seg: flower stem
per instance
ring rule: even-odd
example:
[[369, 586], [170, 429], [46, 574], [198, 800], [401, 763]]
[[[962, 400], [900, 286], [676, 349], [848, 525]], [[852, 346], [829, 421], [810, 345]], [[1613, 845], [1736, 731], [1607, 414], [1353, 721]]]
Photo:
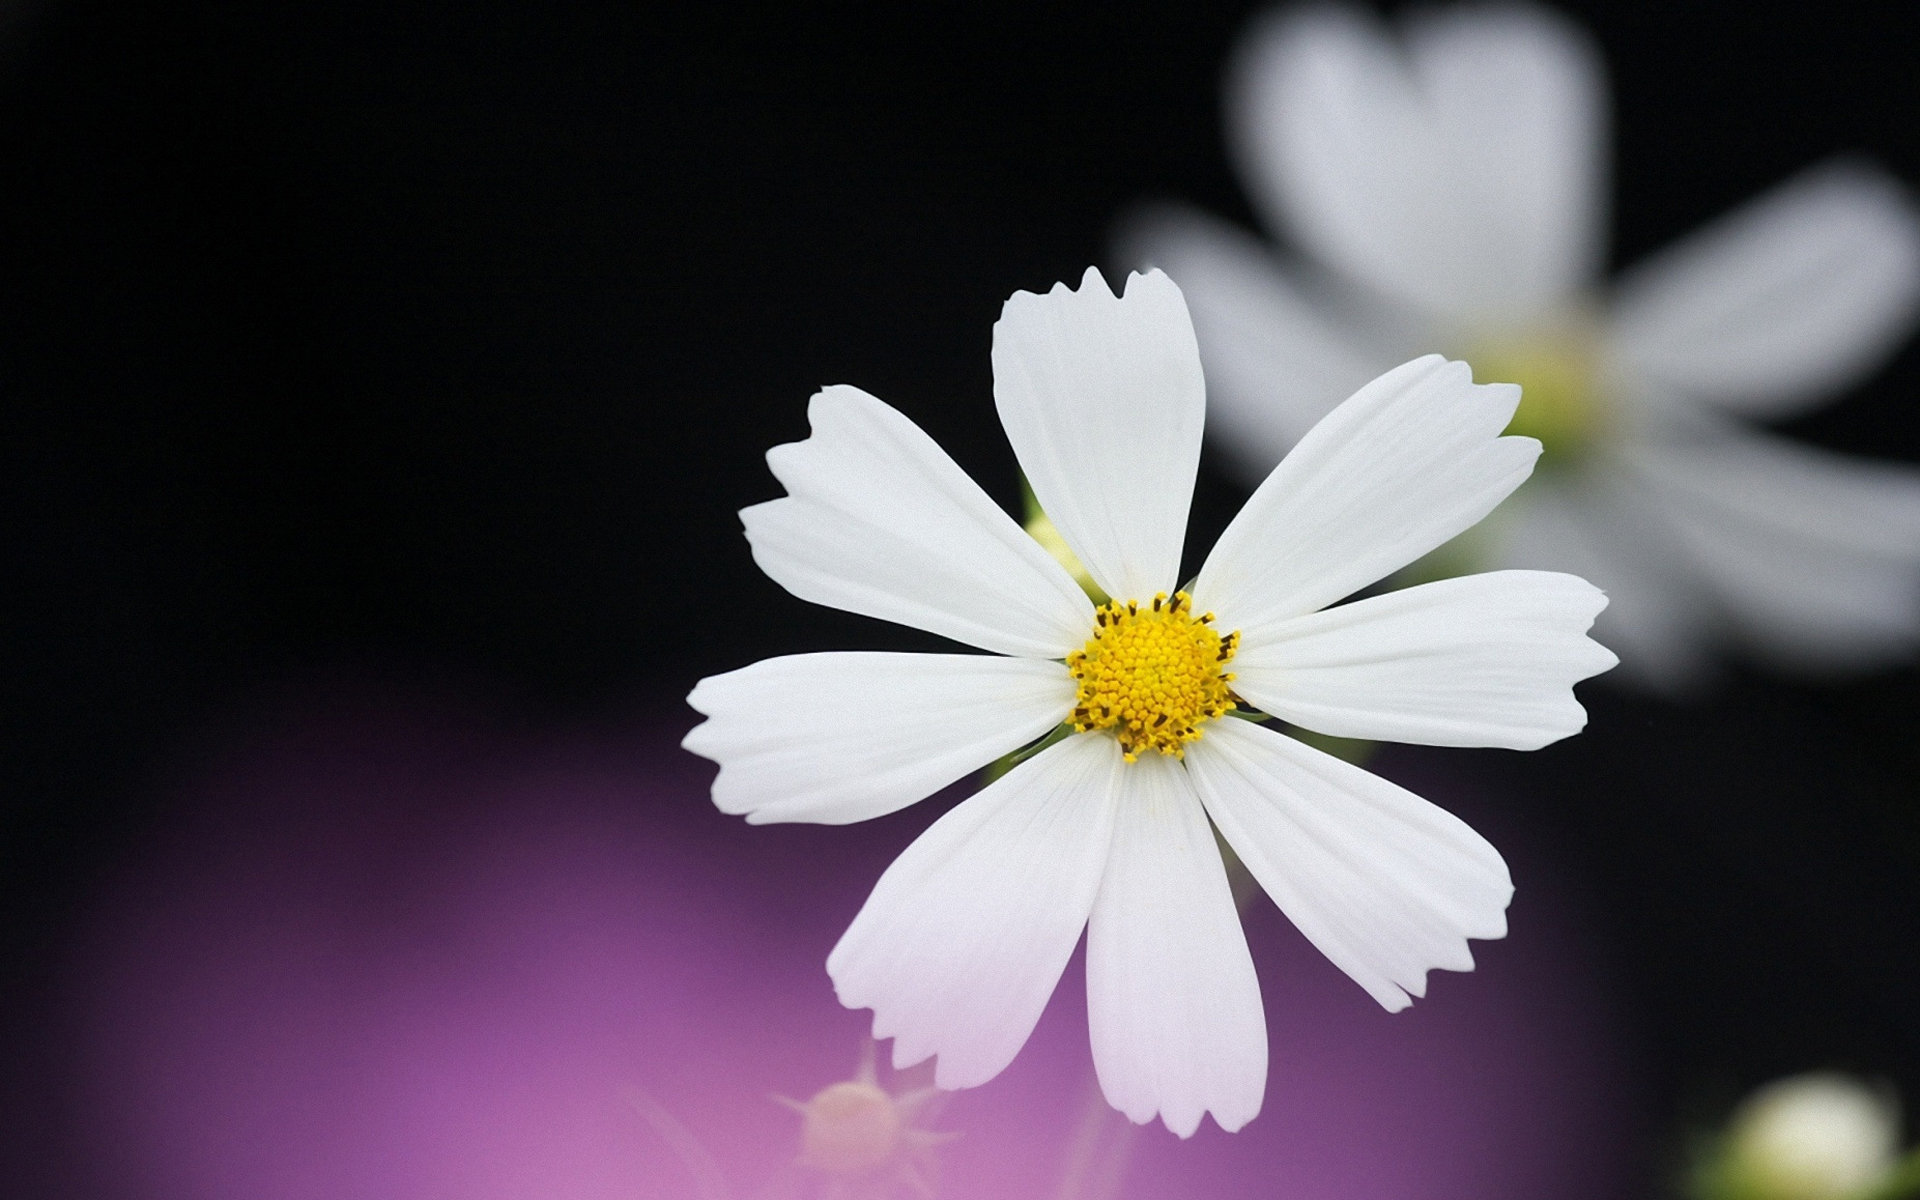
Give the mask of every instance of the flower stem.
[[1060, 1183], [1054, 1194], [1054, 1200], [1111, 1200], [1118, 1195], [1131, 1152], [1136, 1126], [1108, 1104], [1096, 1079], [1087, 1089], [1081, 1117], [1068, 1147]]

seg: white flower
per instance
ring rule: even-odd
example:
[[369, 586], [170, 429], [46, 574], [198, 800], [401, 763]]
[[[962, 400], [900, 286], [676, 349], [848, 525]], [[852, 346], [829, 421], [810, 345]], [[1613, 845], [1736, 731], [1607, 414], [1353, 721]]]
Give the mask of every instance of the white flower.
[[874, 1009], [873, 1036], [893, 1039], [896, 1067], [936, 1056], [940, 1088], [980, 1085], [1005, 1067], [1028, 1037], [1084, 927], [1094, 1063], [1107, 1098], [1132, 1118], [1191, 1135], [1205, 1111], [1235, 1130], [1261, 1107], [1267, 1056], [1260, 993], [1209, 819], [1298, 928], [1389, 1011], [1407, 1006], [1431, 968], [1471, 969], [1467, 939], [1503, 937], [1511, 884], [1499, 853], [1461, 822], [1397, 786], [1256, 723], [1224, 716], [1238, 701], [1311, 729], [1344, 736], [1462, 746], [1541, 747], [1585, 725], [1570, 685], [1615, 662], [1584, 635], [1605, 597], [1570, 575], [1512, 571], [1444, 581], [1327, 608], [1478, 522], [1531, 472], [1539, 443], [1501, 435], [1519, 400], [1513, 385], [1473, 385], [1467, 366], [1430, 355], [1370, 382], [1303, 439], [1229, 526], [1188, 591], [1175, 592], [1205, 412], [1201, 366], [1182, 294], [1163, 273], [1131, 276], [1121, 300], [1089, 269], [1080, 289], [1013, 295], [994, 329], [995, 398], [1002, 423], [1040, 504], [1112, 603], [1097, 610], [1068, 573], [902, 414], [852, 386], [827, 387], [810, 402], [811, 437], [767, 455], [788, 495], [741, 513], [757, 563], [795, 596], [945, 635], [996, 654], [823, 653], [777, 658], [700, 682], [688, 702], [707, 717], [683, 745], [720, 763], [715, 804], [750, 821], [848, 823], [891, 813], [1064, 726], [1068, 734], [942, 816], [889, 867], [827, 962], [842, 1003]]
[[1868, 165], [1838, 162], [1806, 174], [1626, 274], [1603, 295], [1595, 278], [1604, 256], [1606, 104], [1603, 70], [1584, 36], [1549, 13], [1522, 7], [1463, 7], [1410, 17], [1398, 42], [1370, 16], [1324, 8], [1272, 16], [1245, 43], [1227, 89], [1230, 138], [1255, 207], [1309, 262], [1287, 263], [1241, 232], [1183, 209], [1143, 214], [1122, 232], [1127, 259], [1165, 267], [1184, 287], [1196, 320], [1221, 447], [1255, 480], [1354, 386], [1415, 353], [1437, 349], [1526, 388], [1514, 431], [1540, 435], [1548, 450], [1535, 482], [1455, 552], [1479, 565], [1567, 569], [1603, 584], [1612, 602], [1598, 629], [1642, 681], [1672, 686], [1697, 675], [1705, 643], [1726, 634], [1799, 667], [1854, 667], [1908, 651], [1920, 636], [1920, 472], [1852, 460], [1761, 433], [1744, 422], [1798, 414], [1877, 365], [1908, 332], [1920, 294], [1920, 219], [1902, 188]]

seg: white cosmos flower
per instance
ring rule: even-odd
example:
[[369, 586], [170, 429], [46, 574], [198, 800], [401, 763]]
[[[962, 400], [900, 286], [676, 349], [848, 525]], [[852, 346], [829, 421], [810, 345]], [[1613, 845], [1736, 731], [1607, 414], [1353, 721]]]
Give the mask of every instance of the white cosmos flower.
[[1526, 390], [1515, 428], [1547, 443], [1541, 473], [1501, 514], [1453, 550], [1476, 565], [1564, 568], [1601, 583], [1612, 601], [1598, 631], [1643, 682], [1677, 685], [1697, 673], [1705, 644], [1727, 635], [1790, 665], [1849, 668], [1908, 651], [1920, 636], [1920, 472], [1846, 458], [1762, 433], [1745, 422], [1801, 413], [1879, 364], [1908, 333], [1920, 295], [1920, 219], [1902, 187], [1868, 165], [1841, 161], [1803, 175], [1602, 287], [1607, 149], [1605, 77], [1581, 32], [1543, 10], [1512, 6], [1451, 8], [1411, 16], [1396, 39], [1372, 17], [1331, 7], [1279, 14], [1253, 29], [1228, 80], [1228, 132], [1256, 211], [1289, 237], [1306, 261], [1286, 261], [1238, 230], [1183, 209], [1144, 214], [1123, 230], [1123, 255], [1170, 271], [1190, 300], [1211, 385], [1213, 432], [1251, 482], [1358, 384], [1413, 354], [1437, 349]]
[[995, 327], [992, 356], [998, 414], [1038, 500], [1112, 604], [1097, 610], [1071, 576], [905, 416], [855, 387], [829, 386], [811, 400], [809, 439], [773, 448], [767, 460], [789, 494], [741, 513], [757, 563], [795, 596], [945, 635], [995, 654], [848, 653], [779, 657], [700, 682], [688, 702], [707, 717], [683, 745], [722, 764], [712, 790], [718, 807], [753, 821], [855, 822], [901, 809], [1064, 725], [1073, 731], [940, 817], [886, 871], [826, 964], [843, 1004], [874, 1009], [873, 1036], [892, 1039], [898, 1068], [935, 1056], [940, 1087], [981, 1085], [1005, 1067], [1027, 1038], [1086, 927], [1089, 1019], [1096, 1069], [1108, 1100], [1139, 1123], [1155, 1116], [1185, 1137], [1208, 1111], [1231, 1131], [1260, 1109], [1268, 1060], [1260, 994], [1210, 820], [1269, 894], [1316, 946], [1390, 1011], [1421, 995], [1429, 968], [1471, 969], [1467, 938], [1501, 938], [1512, 884], [1499, 853], [1460, 821], [1389, 782], [1254, 722], [1224, 716], [1236, 701], [1326, 734], [1446, 745], [1539, 748], [1584, 726], [1571, 684], [1613, 665], [1613, 655], [1583, 635], [1606, 598], [1575, 576], [1515, 570], [1433, 583], [1328, 608], [1478, 522], [1531, 472], [1540, 444], [1502, 434], [1519, 399], [1512, 384], [1473, 385], [1467, 365], [1429, 355], [1368, 383], [1304, 437], [1230, 525], [1187, 591], [1175, 592], [1202, 433], [1205, 385], [1182, 293], [1163, 273], [1132, 276], [1121, 299], [1090, 269], [1079, 288], [1014, 294]]

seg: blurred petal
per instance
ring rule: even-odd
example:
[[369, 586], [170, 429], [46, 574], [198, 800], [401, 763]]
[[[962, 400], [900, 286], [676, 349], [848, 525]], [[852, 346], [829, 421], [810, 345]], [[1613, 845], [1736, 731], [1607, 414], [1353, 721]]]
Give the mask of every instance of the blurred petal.
[[1575, 576], [1537, 571], [1502, 571], [1423, 584], [1311, 614], [1279, 626], [1268, 640], [1245, 645], [1233, 662], [1235, 691], [1259, 708], [1305, 728], [1337, 736], [1440, 745], [1535, 749], [1580, 731], [1587, 715], [1572, 693], [1572, 684], [1614, 666], [1616, 656], [1584, 635], [1608, 600], [1598, 588]]
[[1207, 382], [1209, 439], [1229, 456], [1243, 477], [1257, 482], [1336, 404], [1393, 364], [1393, 360], [1349, 341], [1345, 327], [1300, 288], [1263, 244], [1226, 224], [1187, 210], [1166, 208], [1142, 212], [1122, 230], [1122, 252], [1129, 261], [1163, 268], [1180, 286], [1191, 311]]
[[896, 1068], [937, 1055], [936, 1083], [943, 1088], [973, 1087], [993, 1077], [1011, 1061], [1032, 1030], [1086, 923], [1106, 864], [1113, 826], [1116, 772], [1124, 766], [1116, 738], [1087, 734], [1069, 738], [1034, 757], [941, 817], [891, 864], [826, 962], [843, 1005], [874, 1010], [873, 1037], [893, 1039]]
[[1624, 275], [1617, 291], [1615, 334], [1623, 366], [1656, 385], [1652, 390], [1671, 389], [1746, 415], [1770, 417], [1800, 410], [1875, 368], [1911, 332], [1920, 295], [1920, 216], [1903, 186], [1870, 165], [1842, 161], [1789, 181]]
[[1581, 31], [1549, 12], [1529, 7], [1491, 6], [1444, 9], [1409, 22], [1403, 51], [1377, 22], [1354, 9], [1318, 8], [1282, 13], [1255, 27], [1229, 81], [1229, 132], [1250, 191], [1277, 227], [1289, 231], [1310, 254], [1394, 300], [1445, 318], [1495, 320], [1529, 317], [1584, 285], [1597, 268], [1602, 247], [1607, 143], [1604, 74], [1595, 51]]
[[1204, 381], [1190, 320], [1179, 289], [1158, 270], [1128, 277], [1124, 298], [1116, 299], [1097, 270], [1089, 267], [1077, 292], [1057, 283], [1046, 296], [1017, 291], [1006, 303], [994, 330], [992, 356], [996, 402], [1003, 425], [1038, 502], [1096, 581], [1112, 597], [1142, 599], [1176, 587], [1204, 420]]
[[721, 812], [746, 815], [750, 823], [797, 821], [843, 824], [873, 818], [917, 802], [971, 771], [1046, 734], [1062, 721], [1074, 702], [1075, 683], [1057, 661], [974, 655], [844, 652], [776, 657], [699, 682], [687, 703], [709, 718], [686, 735], [682, 747], [721, 764], [711, 792]]
[[1213, 831], [1180, 763], [1150, 753], [1121, 772], [1110, 861], [1091, 914], [1087, 949], [1088, 1019], [1096, 1071], [1108, 1102], [1139, 1124], [1161, 1115], [1170, 1131], [1190, 1137], [1208, 1110], [1223, 1129], [1235, 1131], [1258, 1113], [1263, 1099], [1268, 1052], [1259, 987]]
[[896, 410], [857, 388], [842, 385], [822, 389], [808, 405], [812, 437], [769, 450], [768, 463], [790, 496], [745, 508], [741, 514], [756, 561], [767, 575], [802, 599], [911, 626], [1001, 653], [1060, 659], [1084, 641], [1093, 619], [1092, 605], [1072, 578], [968, 477], [924, 432]]
[[1576, 475], [1562, 474], [1532, 479], [1492, 519], [1490, 566], [1551, 569], [1588, 579], [1605, 591], [1608, 603], [1596, 620], [1592, 636], [1621, 657], [1621, 666], [1607, 678], [1670, 693], [1686, 690], [1710, 671], [1704, 645], [1714, 616], [1668, 521], [1622, 463], [1597, 463]]
[[1471, 970], [1473, 962], [1466, 938], [1502, 938], [1506, 931], [1505, 909], [1514, 891], [1505, 864], [1494, 848], [1460, 820], [1385, 779], [1252, 723], [1228, 718], [1214, 723], [1187, 751], [1187, 767], [1211, 818], [1255, 878], [1308, 939], [1389, 1011], [1398, 1011], [1423, 994], [1429, 969]]
[[1395, 571], [1477, 523], [1529, 475], [1541, 448], [1535, 439], [1499, 436], [1514, 414], [1520, 388], [1510, 384], [1473, 384], [1468, 366], [1432, 355], [1401, 365], [1361, 389], [1312, 430], [1254, 493], [1211, 552], [1194, 585], [1195, 607], [1217, 611], [1222, 629], [1242, 631], [1244, 645], [1270, 639], [1280, 623], [1319, 609]]
[[1697, 571], [1712, 588], [1717, 601], [1763, 652], [1805, 667], [1853, 667], [1911, 651], [1920, 639], [1920, 470], [1853, 459], [1729, 425], [1709, 437], [1634, 447], [1634, 466], [1656, 489]]

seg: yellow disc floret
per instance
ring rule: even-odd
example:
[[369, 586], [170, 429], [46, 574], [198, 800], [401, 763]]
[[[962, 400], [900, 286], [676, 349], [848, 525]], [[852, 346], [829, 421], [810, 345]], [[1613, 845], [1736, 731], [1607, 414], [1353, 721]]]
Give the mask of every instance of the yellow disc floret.
[[1211, 627], [1213, 613], [1194, 618], [1189, 595], [1179, 591], [1170, 599], [1162, 592], [1149, 604], [1113, 601], [1096, 610], [1096, 631], [1083, 648], [1069, 655], [1065, 662], [1079, 689], [1070, 723], [1077, 732], [1114, 729], [1129, 763], [1149, 747], [1172, 757], [1183, 757], [1185, 743], [1198, 739], [1200, 723], [1223, 715], [1235, 706], [1228, 686], [1234, 676], [1225, 670], [1238, 645], [1238, 632], [1222, 636]]

